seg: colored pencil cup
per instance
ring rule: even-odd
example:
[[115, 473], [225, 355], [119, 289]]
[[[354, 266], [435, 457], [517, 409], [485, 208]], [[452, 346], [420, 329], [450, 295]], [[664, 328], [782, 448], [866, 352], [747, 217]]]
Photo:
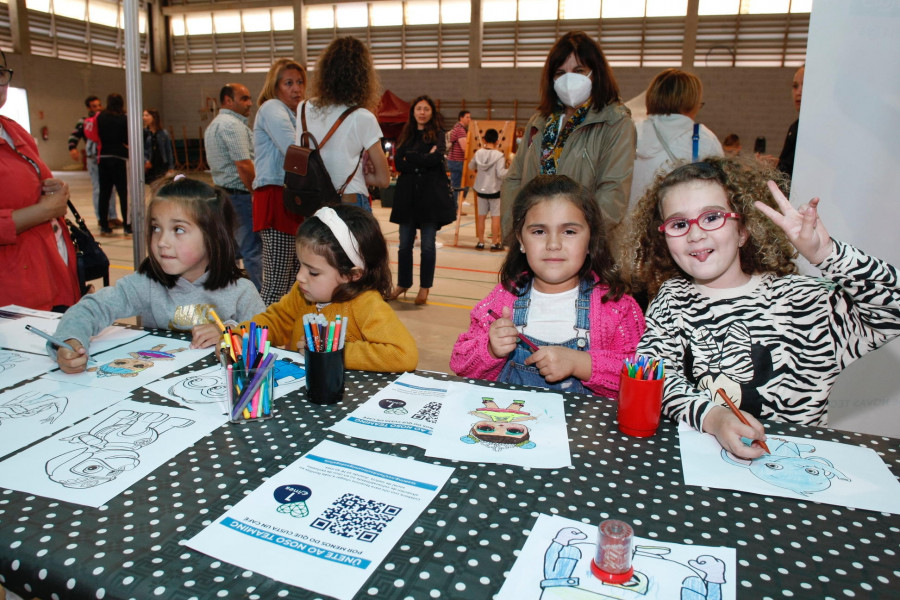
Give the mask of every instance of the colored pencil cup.
[[229, 374], [226, 370], [226, 382], [230, 376], [231, 381], [227, 386], [230, 423], [238, 423], [270, 419], [275, 413], [275, 369], [270, 367], [266, 369], [251, 369], [243, 372], [233, 371]]
[[652, 380], [636, 379], [621, 373], [617, 413], [618, 427], [621, 432], [634, 437], [650, 437], [656, 433], [660, 421], [664, 379]]
[[306, 383], [306, 397], [312, 403], [320, 405], [336, 404], [342, 400], [344, 391], [344, 364], [343, 349], [330, 352], [314, 352], [306, 348], [305, 353]]

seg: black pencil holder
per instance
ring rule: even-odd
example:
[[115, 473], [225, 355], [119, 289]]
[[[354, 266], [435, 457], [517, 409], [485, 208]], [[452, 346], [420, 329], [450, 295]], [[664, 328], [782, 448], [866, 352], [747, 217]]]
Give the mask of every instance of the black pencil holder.
[[306, 397], [312, 403], [320, 405], [330, 405], [342, 401], [344, 389], [344, 364], [343, 349], [330, 352], [314, 352], [306, 348], [305, 353], [306, 383]]

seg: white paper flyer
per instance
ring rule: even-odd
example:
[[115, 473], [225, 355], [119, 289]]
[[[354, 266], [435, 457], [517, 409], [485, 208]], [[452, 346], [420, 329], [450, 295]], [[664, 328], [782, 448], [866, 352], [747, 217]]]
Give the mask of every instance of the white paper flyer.
[[187, 546], [213, 557], [314, 592], [349, 600], [355, 595], [391, 549], [433, 499], [454, 471], [450, 468], [357, 449], [324, 440], [305, 455], [273, 476], [205, 529], [186, 542]]
[[410, 444], [425, 448], [432, 433], [434, 425], [437, 421], [447, 390], [448, 382], [423, 377], [410, 373], [405, 373], [377, 393], [342, 420], [329, 429], [343, 434], [360, 438], [392, 443]]

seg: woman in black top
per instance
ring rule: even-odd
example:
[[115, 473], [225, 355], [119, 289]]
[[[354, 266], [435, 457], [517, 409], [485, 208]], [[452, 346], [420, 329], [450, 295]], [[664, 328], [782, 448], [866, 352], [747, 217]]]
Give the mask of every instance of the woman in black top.
[[395, 156], [395, 166], [400, 173], [397, 183], [390, 221], [400, 225], [400, 243], [398, 253], [398, 286], [393, 290], [390, 299], [395, 299], [406, 292], [412, 284], [412, 254], [417, 229], [421, 230], [420, 287], [415, 304], [425, 304], [433, 282], [436, 263], [435, 234], [442, 226], [454, 221], [456, 216], [446, 165], [444, 160], [445, 140], [441, 117], [430, 97], [422, 95], [413, 101], [410, 107], [409, 118], [400, 135]]
[[145, 176], [145, 183], [149, 185], [158, 179], [171, 173], [174, 169], [174, 158], [170, 135], [161, 127], [159, 111], [151, 108], [143, 110], [144, 136]]
[[127, 118], [124, 112], [124, 101], [121, 95], [114, 93], [107, 97], [107, 108], [97, 116], [97, 126], [100, 142], [98, 150], [99, 156], [98, 166], [100, 190], [99, 206], [101, 235], [108, 235], [112, 233], [107, 217], [111, 192], [114, 187], [118, 194], [125, 233], [130, 234], [131, 228], [128, 210], [127, 172], [128, 142]]

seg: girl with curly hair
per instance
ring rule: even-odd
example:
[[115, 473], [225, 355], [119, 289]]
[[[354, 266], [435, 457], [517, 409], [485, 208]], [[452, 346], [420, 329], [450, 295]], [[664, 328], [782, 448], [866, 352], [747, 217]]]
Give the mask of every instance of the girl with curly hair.
[[[371, 211], [367, 186], [387, 187], [390, 182], [390, 171], [387, 159], [381, 146], [382, 131], [374, 114], [379, 100], [379, 83], [369, 50], [359, 39], [349, 36], [334, 39], [318, 59], [312, 88], [312, 97], [298, 106], [297, 115], [296, 143], [299, 144], [304, 131], [312, 134], [321, 146], [320, 153], [335, 188], [342, 196], [343, 203], [356, 205]], [[340, 117], [346, 113], [345, 119], [325, 142], [327, 136]]]
[[512, 213], [513, 230], [504, 241], [509, 248], [496, 288], [472, 310], [469, 330], [458, 337], [451, 357], [450, 368], [460, 376], [528, 385], [564, 391], [616, 397], [624, 358], [632, 357], [645, 326], [643, 316], [635, 300], [625, 294], [626, 287], [619, 276], [611, 254], [602, 214], [588, 189], [564, 175], [539, 175], [527, 183], [516, 198]]
[[[722, 447], [740, 457], [754, 460], [765, 453], [757, 443], [747, 445], [746, 440], [766, 440], [761, 418], [812, 425], [827, 425], [827, 398], [839, 373], [845, 366], [900, 334], [900, 293], [897, 269], [851, 246], [831, 239], [817, 212], [818, 197], [795, 210], [775, 183], [784, 179], [776, 172], [731, 158], [709, 158], [679, 167], [667, 175], [659, 176], [638, 204], [632, 216], [630, 269], [635, 279], [644, 284], [653, 298], [647, 313], [647, 329], [637, 350], [641, 354], [665, 359], [663, 414], [674, 420], [684, 420], [695, 429], [715, 435]], [[799, 275], [792, 260], [798, 253], [823, 272], [821, 279]], [[750, 425], [744, 424], [724, 405], [723, 392], [744, 414]]]

